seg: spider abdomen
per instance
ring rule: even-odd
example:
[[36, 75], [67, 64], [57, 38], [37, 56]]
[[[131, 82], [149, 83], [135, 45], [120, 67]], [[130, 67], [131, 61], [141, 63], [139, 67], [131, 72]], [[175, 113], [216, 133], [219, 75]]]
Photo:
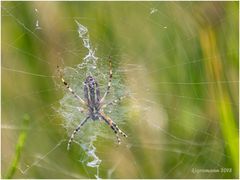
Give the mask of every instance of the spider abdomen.
[[97, 107], [99, 104], [100, 97], [100, 93], [99, 89], [98, 84], [92, 76], [88, 76], [85, 81], [84, 84], [84, 90], [85, 98], [88, 102], [88, 104], [92, 107]]

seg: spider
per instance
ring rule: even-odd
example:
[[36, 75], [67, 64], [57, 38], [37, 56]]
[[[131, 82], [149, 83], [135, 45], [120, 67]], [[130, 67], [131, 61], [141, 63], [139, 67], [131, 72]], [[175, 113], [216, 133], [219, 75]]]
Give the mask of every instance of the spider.
[[[122, 99], [123, 97], [118, 98], [118, 100], [114, 100], [113, 102], [107, 104], [105, 103], [105, 99], [110, 92], [112, 77], [112, 68], [111, 57], [109, 57], [109, 78], [107, 87], [106, 91], [102, 97], [101, 98], [99, 87], [97, 82], [93, 77], [89, 75], [86, 79], [84, 83], [84, 99], [83, 99], [77, 94], [75, 92], [64, 79], [60, 72], [61, 80], [70, 93], [78, 100], [79, 100], [81, 104], [84, 108], [81, 112], [87, 111], [87, 114], [84, 120], [80, 122], [80, 123], [77, 127], [73, 132], [68, 142], [67, 149], [69, 151], [70, 147], [75, 135], [86, 122], [90, 119], [94, 121], [98, 120], [102, 120], [106, 122], [107, 125], [112, 129], [116, 136], [119, 145], [121, 143], [121, 139], [120, 139], [118, 134], [119, 132], [122, 136], [127, 137], [127, 135], [122, 131], [121, 130], [111, 118], [104, 113], [104, 108], [111, 104], [113, 104]], [[59, 65], [57, 68], [59, 69]]]

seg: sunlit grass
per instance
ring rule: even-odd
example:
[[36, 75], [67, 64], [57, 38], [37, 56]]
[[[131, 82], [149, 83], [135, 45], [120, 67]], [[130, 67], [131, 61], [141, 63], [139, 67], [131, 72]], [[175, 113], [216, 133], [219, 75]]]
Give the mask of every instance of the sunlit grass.
[[27, 130], [28, 132], [30, 118], [29, 115], [25, 114], [22, 120], [22, 128], [23, 128], [19, 135], [17, 143], [15, 149], [15, 154], [6, 174], [4, 177], [4, 178], [9, 179], [13, 178], [14, 175], [17, 169], [18, 165], [20, 161], [21, 156], [25, 143], [27, 136]]

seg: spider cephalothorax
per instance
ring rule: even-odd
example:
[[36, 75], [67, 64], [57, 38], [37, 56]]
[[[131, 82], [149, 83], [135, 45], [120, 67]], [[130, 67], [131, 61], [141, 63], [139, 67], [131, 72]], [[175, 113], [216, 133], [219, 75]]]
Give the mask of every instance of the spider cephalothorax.
[[[84, 109], [84, 110], [80, 112], [86, 112], [86, 117], [78, 126], [74, 131], [71, 136], [68, 143], [68, 148], [69, 150], [72, 140], [73, 142], [74, 136], [87, 121], [88, 119], [97, 120], [103, 120], [109, 125], [116, 135], [119, 145], [121, 141], [118, 135], [118, 133], [126, 137], [128, 136], [120, 130], [116, 124], [116, 123], [111, 120], [111, 118], [106, 115], [105, 114], [103, 110], [109, 104], [114, 104], [112, 103], [104, 104], [105, 98], [109, 93], [110, 87], [111, 87], [112, 71], [112, 67], [110, 57], [109, 60], [109, 64], [110, 68], [109, 73], [109, 79], [107, 89], [103, 96], [101, 98], [100, 96], [100, 92], [98, 84], [96, 80], [91, 76], [87, 76], [87, 77], [84, 83], [84, 99], [83, 99], [72, 90], [72, 89], [65, 80], [64, 80], [62, 76], [61, 79], [63, 83], [66, 87], [74, 96], [74, 97], [78, 99], [82, 105]], [[112, 101], [116, 103], [116, 100]]]

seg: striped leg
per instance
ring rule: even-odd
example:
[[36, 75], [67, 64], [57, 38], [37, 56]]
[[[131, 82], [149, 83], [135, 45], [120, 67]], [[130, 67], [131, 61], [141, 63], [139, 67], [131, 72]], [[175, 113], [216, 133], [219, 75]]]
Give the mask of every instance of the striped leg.
[[105, 97], [109, 94], [110, 90], [109, 92], [111, 86], [112, 78], [112, 65], [111, 58], [109, 55], [109, 79], [107, 89], [105, 93], [100, 101], [100, 103], [103, 103], [105, 99]]
[[[110, 126], [111, 128], [114, 132], [116, 136], [118, 143], [119, 144], [121, 144], [121, 139], [119, 138], [117, 130], [112, 126]], [[110, 125], [108, 121], [104, 121], [109, 125]]]
[[119, 139], [118, 133], [119, 133], [125, 137], [127, 137], [127, 135], [119, 129], [119, 128], [116, 124], [116, 123], [112, 121], [110, 117], [106, 116], [102, 111], [100, 114], [100, 115], [103, 120], [109, 125], [116, 135], [118, 142], [119, 145], [121, 142], [120, 137]]
[[115, 128], [122, 136], [127, 137], [127, 135], [122, 131], [120, 130], [122, 129], [118, 129], [120, 128], [116, 125], [117, 124], [112, 121], [112, 124]]
[[70, 92], [74, 95], [73, 96], [79, 100], [80, 100], [80, 101], [84, 106], [86, 104], [84, 100], [73, 91], [72, 89], [64, 79], [59, 69], [59, 66], [57, 66], [59, 74], [60, 74], [61, 80], [66, 87], [69, 91]]
[[74, 131], [71, 136], [68, 142], [67, 149], [68, 151], [70, 148], [70, 147], [75, 135], [80, 129], [87, 121], [90, 117], [88, 115], [88, 117], [84, 119]]

